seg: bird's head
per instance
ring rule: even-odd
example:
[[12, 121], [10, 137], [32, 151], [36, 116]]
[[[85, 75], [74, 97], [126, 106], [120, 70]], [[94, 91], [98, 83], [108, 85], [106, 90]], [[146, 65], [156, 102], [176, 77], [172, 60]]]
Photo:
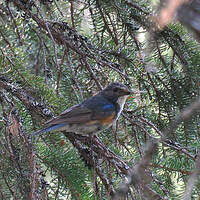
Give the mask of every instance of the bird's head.
[[105, 88], [101, 93], [108, 99], [112, 101], [116, 101], [119, 99], [117, 98], [124, 97], [125, 99], [129, 96], [128, 95], [135, 93], [134, 92], [128, 89], [128, 87], [121, 83], [115, 82], [113, 83], [112, 83]]

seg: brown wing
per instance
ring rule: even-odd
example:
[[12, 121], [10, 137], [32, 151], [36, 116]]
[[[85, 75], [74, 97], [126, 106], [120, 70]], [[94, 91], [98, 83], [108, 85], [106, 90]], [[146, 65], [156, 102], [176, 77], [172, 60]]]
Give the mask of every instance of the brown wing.
[[91, 120], [92, 113], [89, 109], [82, 105], [78, 105], [80, 104], [73, 106], [70, 108], [66, 110], [57, 117], [50, 120], [46, 122], [46, 125], [50, 125], [66, 123], [80, 123], [89, 122], [87, 121]]

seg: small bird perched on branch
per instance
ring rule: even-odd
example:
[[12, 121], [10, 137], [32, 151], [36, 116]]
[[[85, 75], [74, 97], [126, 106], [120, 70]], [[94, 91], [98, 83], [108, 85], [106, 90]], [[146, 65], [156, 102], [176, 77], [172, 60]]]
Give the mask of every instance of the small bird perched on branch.
[[111, 126], [119, 117], [124, 107], [125, 102], [129, 94], [139, 93], [138, 92], [134, 92], [128, 89], [124, 84], [115, 82], [110, 84], [104, 89], [95, 95], [87, 99], [81, 103], [74, 106], [66, 110], [58, 116], [46, 122], [46, 128], [39, 130], [32, 135], [34, 136], [55, 130], [58, 131], [63, 131], [72, 132], [80, 134], [88, 134], [96, 132], [104, 129]]

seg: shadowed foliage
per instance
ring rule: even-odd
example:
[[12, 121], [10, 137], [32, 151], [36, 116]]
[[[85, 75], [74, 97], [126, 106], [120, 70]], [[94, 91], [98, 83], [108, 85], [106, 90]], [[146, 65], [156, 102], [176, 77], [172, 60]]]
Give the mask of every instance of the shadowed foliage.
[[[128, 0], [121, 1], [97, 0], [70, 1], [58, 0], [5, 0], [0, 2], [0, 111], [1, 115], [0, 128], [0, 199], [4, 200], [9, 199], [42, 199], [79, 199], [83, 200], [130, 199], [199, 199], [199, 154], [200, 124], [198, 111], [200, 107], [199, 96], [200, 57], [199, 44], [188, 30], [178, 22], [171, 22], [171, 12], [164, 26], [159, 27], [156, 23], [158, 20], [153, 9], [154, 5], [150, 1]], [[41, 128], [45, 122], [70, 107], [97, 93], [110, 83], [115, 81], [123, 83], [131, 89], [143, 91], [138, 95], [128, 99], [122, 114], [114, 126], [91, 136], [62, 132], [44, 134], [40, 137], [31, 137], [32, 133]], [[199, 24], [193, 24], [192, 18], [181, 18], [189, 10], [198, 17], [198, 8], [193, 8], [199, 1], [192, 1], [192, 4], [181, 4], [174, 8], [172, 15], [177, 11], [178, 20], [194, 31], [198, 37], [198, 30]], [[168, 13], [173, 1], [166, 1], [160, 5], [161, 17], [164, 5]]]

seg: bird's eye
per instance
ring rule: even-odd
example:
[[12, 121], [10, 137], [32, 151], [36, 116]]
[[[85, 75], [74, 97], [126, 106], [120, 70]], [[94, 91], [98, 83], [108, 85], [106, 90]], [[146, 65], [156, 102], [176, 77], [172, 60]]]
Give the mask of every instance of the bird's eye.
[[117, 92], [118, 90], [118, 88], [114, 88], [113, 91], [113, 92]]

